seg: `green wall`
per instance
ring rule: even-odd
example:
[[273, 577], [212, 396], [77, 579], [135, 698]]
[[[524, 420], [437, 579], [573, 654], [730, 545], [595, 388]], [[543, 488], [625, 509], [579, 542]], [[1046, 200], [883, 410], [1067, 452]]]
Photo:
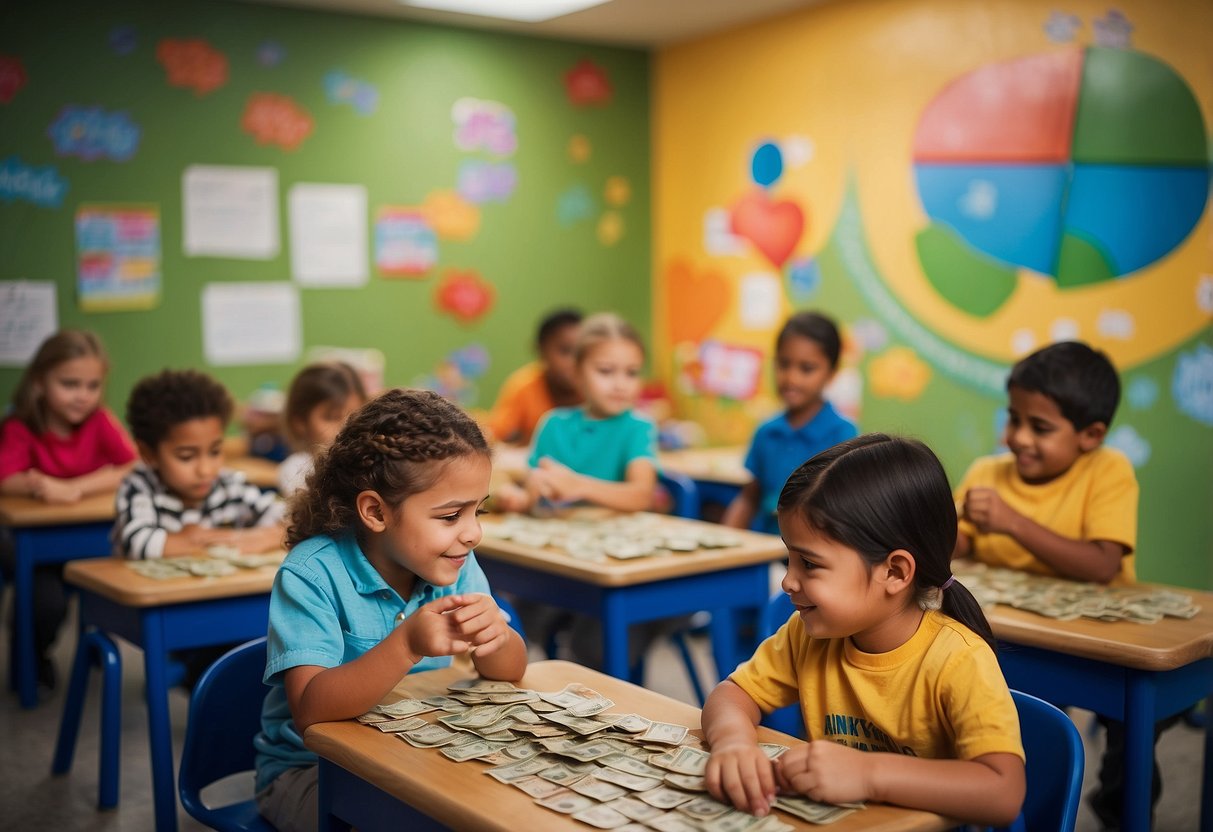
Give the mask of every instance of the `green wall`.
[[[60, 326], [92, 328], [103, 337], [114, 358], [106, 401], [120, 414], [130, 386], [141, 376], [167, 366], [204, 368], [200, 300], [203, 287], [212, 282], [290, 280], [288, 190], [297, 182], [360, 184], [368, 189], [368, 236], [373, 236], [375, 212], [382, 205], [420, 205], [431, 191], [456, 188], [460, 162], [489, 156], [461, 151], [453, 141], [452, 103], [465, 97], [501, 102], [516, 116], [518, 186], [508, 201], [482, 203], [479, 234], [467, 242], [440, 241], [437, 266], [421, 280], [382, 279], [375, 270], [373, 244], [368, 242], [371, 280], [359, 289], [301, 288], [303, 346], [378, 347], [386, 356], [386, 383], [408, 384], [433, 371], [451, 352], [473, 343], [485, 346], [491, 363], [465, 404], [487, 408], [506, 374], [529, 359], [535, 323], [546, 310], [561, 304], [616, 311], [649, 331], [649, 67], [646, 53], [395, 21], [224, 2], [9, 3], [0, 8], [0, 56], [19, 57], [29, 80], [0, 110], [0, 161], [14, 157], [30, 167], [53, 166], [69, 187], [61, 206], [49, 209], [22, 199], [0, 200], [0, 280], [52, 280], [57, 283]], [[162, 282], [160, 303], [150, 312], [83, 313], [77, 304], [74, 217], [78, 204], [97, 202], [154, 203], [161, 216]], [[279, 176], [281, 253], [269, 261], [183, 256], [181, 173], [191, 164], [270, 166]], [[127, 163], [57, 155], [47, 129], [67, 104], [125, 113], [143, 131], [138, 150]], [[155, 51], [163, 38], [202, 38], [228, 58], [227, 84], [204, 96], [169, 84]], [[256, 91], [289, 96], [313, 117], [313, 132], [294, 151], [259, 144], [239, 126], [246, 102]], [[468, 326], [437, 310], [431, 296], [447, 268], [473, 269], [496, 288], [496, 306]], [[614, 91], [609, 104], [575, 107], [566, 96], [563, 74], [584, 58], [604, 68]], [[323, 78], [335, 69], [378, 88], [378, 108], [369, 116], [327, 98]], [[266, 382], [285, 387], [298, 365], [211, 368], [239, 399]], [[604, 185], [611, 176], [623, 176], [631, 185], [630, 200], [615, 209], [623, 220], [624, 235], [611, 246], [598, 241], [597, 225], [606, 209]], [[577, 185], [590, 196], [585, 219], [569, 223], [558, 217], [558, 200]], [[588, 137], [593, 152], [583, 164], [572, 161], [566, 148], [575, 133]], [[260, 63], [257, 49], [269, 40], [282, 46], [283, 58], [275, 67]], [[21, 371], [0, 367], [0, 396], [8, 401]], [[111, 43], [116, 29], [134, 50], [120, 55]]]

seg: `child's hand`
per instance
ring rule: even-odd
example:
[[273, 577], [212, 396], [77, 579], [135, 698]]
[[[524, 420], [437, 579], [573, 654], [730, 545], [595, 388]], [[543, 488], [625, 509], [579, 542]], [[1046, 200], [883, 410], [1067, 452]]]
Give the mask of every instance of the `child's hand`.
[[473, 645], [471, 638], [463, 633], [461, 624], [452, 613], [483, 596], [469, 595], [448, 595], [424, 605], [402, 623], [399, 628], [404, 639], [406, 648], [414, 665], [424, 657], [455, 655], [468, 652]]
[[512, 631], [508, 625], [502, 612], [491, 595], [478, 593], [459, 596], [466, 603], [445, 615], [454, 622], [458, 633], [474, 649], [477, 656], [482, 657], [490, 655], [506, 643]]
[[69, 504], [77, 502], [84, 497], [82, 489], [68, 481], [49, 476], [41, 472], [30, 470], [28, 474], [32, 494], [36, 498], [51, 504]]
[[739, 809], [761, 817], [769, 813], [776, 791], [775, 775], [771, 760], [754, 743], [741, 743], [713, 749], [706, 768], [705, 781], [711, 794], [718, 800], [730, 803]]
[[505, 483], [493, 496], [493, 506], [494, 510], [505, 512], [525, 512], [530, 506], [531, 501], [526, 490], [512, 483]]
[[541, 497], [553, 502], [573, 502], [583, 499], [581, 477], [570, 468], [550, 458], [545, 457], [539, 461], [539, 467], [533, 470], [527, 481], [528, 489], [537, 497]]
[[870, 772], [873, 755], [828, 740], [816, 740], [790, 749], [775, 760], [775, 773], [781, 790], [804, 795], [816, 801], [834, 803], [862, 802], [872, 798]]
[[965, 495], [963, 514], [969, 520], [983, 533], [1009, 533], [1017, 513], [1005, 503], [996, 490], [991, 488], [971, 488]]
[[256, 554], [272, 551], [282, 550], [285, 544], [283, 527], [277, 525], [231, 530], [229, 544], [237, 548], [244, 554]]

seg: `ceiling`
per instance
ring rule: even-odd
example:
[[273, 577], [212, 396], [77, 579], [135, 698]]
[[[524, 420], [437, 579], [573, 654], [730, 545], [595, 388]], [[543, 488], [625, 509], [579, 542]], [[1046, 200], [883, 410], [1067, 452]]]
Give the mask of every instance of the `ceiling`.
[[395, 0], [245, 0], [276, 5], [361, 15], [411, 19], [449, 25], [488, 29], [565, 40], [622, 46], [650, 48], [685, 41], [821, 3], [827, 0], [611, 0], [594, 7], [539, 23], [524, 23], [409, 7]]

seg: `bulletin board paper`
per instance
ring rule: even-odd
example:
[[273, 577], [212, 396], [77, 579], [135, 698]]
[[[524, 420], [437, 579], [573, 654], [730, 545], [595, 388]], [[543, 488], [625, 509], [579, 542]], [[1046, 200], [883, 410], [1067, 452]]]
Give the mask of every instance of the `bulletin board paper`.
[[158, 206], [152, 205], [117, 205], [83, 204], [76, 211], [78, 304], [85, 312], [150, 309], [156, 307], [160, 296], [161, 274], [160, 223]]
[[288, 200], [292, 273], [295, 280], [305, 286], [355, 287], [364, 285], [368, 280], [367, 195], [365, 186], [302, 183], [291, 187]]
[[215, 366], [230, 366], [256, 364], [288, 364], [296, 362], [301, 352], [301, 316], [298, 290], [292, 283], [213, 283], [204, 288], [202, 296], [202, 317], [204, 340], [204, 352], [207, 362]]
[[0, 365], [11, 367], [24, 367], [31, 361], [41, 343], [58, 329], [56, 294], [56, 284], [49, 281], [0, 281]]
[[182, 182], [183, 198], [184, 249], [186, 256], [208, 256], [266, 260], [276, 257], [280, 250], [277, 170], [272, 168], [192, 165], [185, 169]]

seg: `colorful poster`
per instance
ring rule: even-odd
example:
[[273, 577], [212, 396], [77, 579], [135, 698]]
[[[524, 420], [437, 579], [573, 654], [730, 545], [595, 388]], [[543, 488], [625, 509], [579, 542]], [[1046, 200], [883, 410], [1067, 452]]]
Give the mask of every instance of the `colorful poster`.
[[376, 266], [382, 274], [397, 277], [418, 277], [426, 274], [435, 264], [438, 256], [437, 237], [425, 215], [417, 209], [397, 207], [384, 207], [380, 211], [376, 220], [374, 236]]
[[161, 280], [160, 222], [158, 205], [125, 205], [81, 204], [76, 213], [78, 300], [80, 308], [87, 312], [133, 310], [153, 309], [159, 303]]

